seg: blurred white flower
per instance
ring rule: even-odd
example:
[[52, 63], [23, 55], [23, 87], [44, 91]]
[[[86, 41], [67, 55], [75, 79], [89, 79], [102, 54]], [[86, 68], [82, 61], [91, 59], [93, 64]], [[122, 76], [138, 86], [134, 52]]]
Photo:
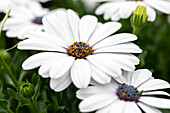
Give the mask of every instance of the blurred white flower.
[[31, 2], [30, 0], [29, 4], [26, 5], [14, 6], [13, 7], [10, 14], [10, 18], [8, 18], [5, 25], [3, 30], [7, 30], [6, 35], [9, 37], [19, 37], [17, 38], [22, 39], [26, 38], [24, 36], [25, 33], [33, 31], [38, 31], [43, 30], [42, 20], [43, 16], [49, 13], [49, 10], [47, 9], [42, 8], [42, 6], [37, 2]]
[[147, 9], [148, 21], [154, 21], [156, 18], [156, 11], [153, 9], [155, 9], [161, 12], [166, 14], [170, 14], [170, 1], [166, 0], [113, 0], [113, 2], [111, 2], [105, 3], [100, 6], [96, 9], [96, 14], [99, 15], [104, 14], [104, 19], [106, 20], [110, 19], [114, 21], [117, 21], [122, 18], [125, 19], [129, 17], [139, 4], [140, 5], [146, 6]]
[[137, 38], [135, 35], [127, 33], [122, 33], [110, 36], [110, 35], [114, 33], [121, 28], [121, 24], [117, 22], [110, 22], [103, 24], [99, 23], [95, 16], [88, 15], [84, 16], [80, 19], [76, 13], [70, 9], [66, 11], [59, 11], [55, 13], [48, 15], [43, 18], [44, 32], [32, 32], [27, 35], [28, 39], [25, 40], [18, 44], [18, 48], [24, 50], [35, 50], [50, 51], [48, 52], [43, 52], [32, 56], [25, 61], [22, 66], [24, 70], [29, 70], [35, 68], [40, 67], [39, 71], [39, 75], [43, 77], [51, 77], [50, 87], [56, 91], [61, 91], [68, 87], [72, 81], [76, 87], [80, 88], [84, 88], [88, 86], [92, 78], [98, 82], [103, 84], [111, 82], [111, 77], [116, 77], [121, 75], [121, 69], [131, 71], [135, 69], [135, 65], [139, 64], [139, 59], [130, 53], [141, 53], [142, 51], [138, 46], [130, 42], [136, 40]]
[[169, 94], [163, 91], [155, 91], [161, 89], [170, 88], [170, 84], [167, 82], [163, 80], [158, 79], [154, 79], [151, 75], [153, 74], [148, 70], [146, 69], [142, 69], [132, 72], [128, 72], [124, 71], [122, 76], [120, 80], [119, 78], [119, 83], [114, 81], [108, 84], [102, 85], [97, 83], [93, 83], [94, 86], [90, 86], [84, 89], [80, 89], [77, 93], [77, 97], [82, 100], [84, 100], [80, 103], [79, 107], [81, 112], [89, 112], [97, 110], [97, 112], [95, 113], [142, 113], [141, 109], [146, 113], [160, 113], [162, 112], [155, 108], [157, 108], [170, 109], [170, 99], [166, 99], [154, 97], [150, 96], [153, 95], [157, 95], [170, 96]]

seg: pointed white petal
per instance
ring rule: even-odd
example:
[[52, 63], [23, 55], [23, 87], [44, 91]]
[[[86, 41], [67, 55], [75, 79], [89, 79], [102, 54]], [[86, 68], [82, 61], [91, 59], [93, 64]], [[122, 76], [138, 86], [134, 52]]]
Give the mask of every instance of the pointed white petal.
[[139, 101], [151, 106], [160, 108], [169, 109], [170, 109], [170, 105], [169, 107], [170, 103], [170, 99], [163, 99], [159, 98], [151, 97], [142, 96], [142, 98], [141, 96]]
[[105, 39], [93, 46], [93, 50], [94, 49], [100, 48], [113, 45], [129, 42], [132, 41], [137, 40], [137, 39], [136, 35], [135, 35], [128, 33], [119, 33], [121, 34], [117, 34], [109, 37]]
[[107, 74], [101, 70], [91, 64], [91, 69], [93, 70], [92, 73], [92, 77], [93, 79], [101, 84], [103, 84], [111, 82], [111, 77]]
[[57, 92], [58, 92], [62, 91], [70, 85], [72, 81], [71, 82], [71, 77], [69, 76], [70, 72], [70, 70], [69, 70], [65, 73], [66, 74], [61, 77], [57, 79], [51, 79], [50, 81], [50, 85], [51, 89], [52, 89]]
[[153, 107], [140, 102], [136, 103], [142, 108], [142, 110], [146, 112], [147, 113], [163, 113], [157, 109]]
[[68, 16], [71, 28], [75, 39], [75, 41], [80, 41], [79, 34], [79, 23], [80, 19], [77, 14], [73, 11], [69, 9], [68, 9], [67, 13], [68, 11]]
[[109, 57], [107, 57], [101, 54], [95, 54], [93, 55], [87, 56], [87, 58], [92, 64], [106, 73], [113, 77], [116, 77], [121, 75], [121, 71], [120, 67], [117, 66], [119, 65], [115, 65], [115, 62]]
[[99, 109], [108, 105], [112, 103], [115, 99], [114, 95], [112, 94], [97, 94], [99, 95], [94, 95], [87, 98], [80, 103], [79, 108], [81, 112], [89, 112]]
[[150, 92], [143, 92], [142, 95], [163, 95], [170, 96], [170, 94], [166, 93], [168, 92], [160, 91], [152, 91]]
[[156, 17], [156, 11], [152, 8], [148, 6], [146, 7], [147, 11], [148, 19], [147, 20], [152, 22], [155, 21]]
[[74, 84], [77, 88], [85, 88], [89, 85], [91, 78], [91, 69], [89, 64], [88, 61], [87, 61], [83, 59], [77, 59], [74, 63], [71, 69], [71, 78]]
[[71, 67], [73, 63], [75, 60], [75, 58], [74, 57], [66, 56], [62, 58], [61, 58], [56, 61], [55, 61], [50, 70], [50, 76], [51, 78], [55, 78], [55, 79], [59, 78], [65, 74]]
[[97, 21], [98, 21], [96, 17], [95, 16], [87, 15], [85, 16], [83, 16], [80, 21], [79, 31], [80, 35], [80, 41], [82, 41], [87, 42], [91, 35], [94, 31], [95, 27], [96, 29]]
[[103, 53], [107, 52], [111, 52], [116, 53], [114, 52], [121, 53], [141, 53], [142, 51], [138, 46], [132, 43], [123, 43], [125, 44], [120, 44], [106, 47], [100, 48], [96, 50], [95, 49], [95, 53], [96, 53], [105, 52]]
[[142, 113], [142, 112], [135, 102], [126, 102], [125, 112], [123, 113]]
[[22, 65], [22, 66], [24, 70], [28, 70], [33, 69], [38, 67], [44, 63], [49, 59], [52, 58], [56, 58], [54, 57], [58, 58], [62, 56], [63, 56], [65, 55], [61, 53], [47, 52], [42, 52], [44, 53], [39, 53], [34, 55], [30, 57], [26, 60], [24, 62]]
[[170, 84], [167, 82], [163, 80], [157, 79], [153, 79], [151, 80], [150, 80], [142, 84], [142, 85], [138, 87], [138, 90], [143, 91], [141, 90], [145, 91], [149, 91], [152, 90], [161, 89], [170, 88]]
[[140, 69], [134, 72], [133, 73], [131, 81], [131, 85], [134, 85], [132, 86], [137, 87], [149, 79], [152, 75], [152, 74], [149, 70], [145, 69]]
[[117, 22], [108, 22], [104, 24], [99, 27], [93, 34], [88, 42], [91, 46], [92, 46], [98, 42], [112, 34], [121, 28], [121, 24]]

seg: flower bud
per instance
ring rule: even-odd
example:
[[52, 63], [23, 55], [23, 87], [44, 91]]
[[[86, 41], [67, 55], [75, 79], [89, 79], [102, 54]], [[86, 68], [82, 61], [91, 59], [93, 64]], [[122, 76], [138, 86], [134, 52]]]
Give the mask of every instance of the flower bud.
[[27, 81], [26, 82], [22, 82], [20, 86], [20, 93], [23, 97], [27, 98], [31, 98], [35, 93], [35, 86]]
[[140, 29], [144, 28], [145, 24], [146, 26], [147, 20], [147, 16], [146, 7], [145, 6], [141, 6], [139, 4], [133, 13], [133, 15], [131, 17], [131, 24], [133, 28], [133, 29], [142, 30]]
[[3, 59], [7, 62], [11, 61], [10, 60], [10, 54], [7, 52], [3, 50], [0, 50], [0, 55], [2, 55]]

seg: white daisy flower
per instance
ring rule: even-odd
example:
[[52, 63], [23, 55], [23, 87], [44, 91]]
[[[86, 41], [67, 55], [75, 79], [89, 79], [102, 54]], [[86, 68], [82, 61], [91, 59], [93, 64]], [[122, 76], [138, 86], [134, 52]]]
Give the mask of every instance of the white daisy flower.
[[5, 25], [3, 30], [7, 30], [6, 35], [9, 37], [18, 37], [20, 39], [25, 39], [24, 34], [31, 31], [38, 31], [43, 30], [43, 26], [42, 21], [43, 16], [49, 13], [50, 11], [46, 9], [42, 8], [42, 6], [37, 2], [29, 2], [29, 4], [25, 5], [15, 6], [13, 7], [10, 14], [10, 18], [8, 18]]
[[157, 79], [155, 79], [151, 76], [152, 74], [149, 70], [145, 69], [141, 69], [133, 72], [129, 72], [125, 71], [124, 70], [122, 78], [119, 81], [119, 83], [112, 81], [111, 83], [103, 85], [96, 83], [92, 84], [95, 86], [90, 86], [84, 89], [81, 89], [77, 91], [77, 97], [82, 100], [84, 100], [80, 103], [79, 107], [81, 112], [87, 112], [96, 111], [96, 113], [142, 113], [141, 108], [144, 112], [149, 113], [160, 113], [162, 112], [155, 108], [157, 108], [170, 109], [170, 99], [166, 99], [154, 97], [150, 96], [153, 95], [157, 95], [170, 96], [169, 94], [163, 91], [157, 91], [155, 90], [161, 89], [170, 88], [170, 84], [167, 82], [163, 80]]
[[147, 9], [148, 21], [154, 21], [156, 18], [156, 11], [153, 9], [155, 9], [161, 12], [166, 14], [170, 14], [170, 1], [166, 0], [113, 0], [113, 2], [104, 3], [103, 5], [99, 6], [96, 10], [96, 14], [99, 15], [104, 14], [104, 19], [107, 20], [111, 18], [111, 20], [116, 21], [117, 21], [122, 18], [125, 19], [129, 17], [138, 5], [141, 5], [146, 6]]
[[39, 75], [43, 77], [50, 77], [51, 79], [50, 85], [53, 90], [58, 91], [64, 90], [64, 89], [69, 86], [72, 81], [77, 88], [84, 88], [88, 86], [92, 78], [98, 82], [103, 84], [111, 82], [111, 77], [117, 77], [121, 75], [121, 69], [132, 71], [139, 62], [138, 58], [129, 53], [141, 53], [142, 51], [139, 47], [129, 41], [135, 41], [138, 38], [134, 35], [129, 33], [122, 33], [110, 36], [110, 35], [114, 33], [121, 28], [121, 24], [117, 22], [110, 22], [103, 24], [99, 23], [95, 16], [88, 15], [84, 16], [80, 19], [76, 13], [70, 9], [66, 11], [59, 11], [55, 14], [48, 15], [43, 18], [44, 32], [33, 32], [27, 35], [28, 39], [25, 40], [18, 44], [18, 48], [24, 50], [35, 50], [50, 51], [48, 52], [43, 52], [32, 56], [25, 61], [22, 66], [24, 70], [29, 70], [35, 68], [40, 67], [39, 71]]

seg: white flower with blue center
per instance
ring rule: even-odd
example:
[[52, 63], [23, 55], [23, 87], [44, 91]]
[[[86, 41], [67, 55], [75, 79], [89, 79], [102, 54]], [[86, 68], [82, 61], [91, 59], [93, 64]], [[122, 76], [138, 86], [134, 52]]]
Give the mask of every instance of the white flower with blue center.
[[117, 22], [110, 22], [103, 24], [99, 23], [95, 16], [89, 15], [84, 16], [80, 19], [76, 13], [70, 9], [66, 11], [60, 11], [48, 15], [43, 18], [44, 32], [33, 32], [26, 35], [27, 39], [18, 44], [18, 48], [22, 50], [40, 50], [46, 52], [39, 53], [32, 56], [25, 61], [22, 66], [24, 70], [28, 70], [33, 69], [39, 67], [39, 75], [45, 78], [49, 77], [51, 78], [50, 87], [56, 91], [61, 91], [68, 87], [73, 81], [74, 85], [78, 88], [86, 88], [89, 84], [92, 78], [96, 81], [102, 84], [108, 83], [111, 81], [111, 77], [117, 77], [121, 75], [121, 69], [132, 71], [135, 69], [135, 65], [139, 64], [139, 59], [130, 53], [141, 53], [142, 51], [138, 46], [130, 42], [138, 39], [135, 35], [128, 33], [123, 33], [112, 35], [121, 28], [121, 24]]
[[145, 69], [141, 69], [136, 71], [132, 72], [123, 71], [123, 74], [120, 79], [116, 79], [120, 82], [117, 82], [113, 80], [111, 83], [103, 85], [93, 82], [92, 84], [95, 86], [90, 86], [84, 89], [81, 89], [77, 91], [77, 97], [82, 100], [82, 101], [79, 106], [81, 112], [89, 112], [96, 111], [96, 113], [142, 113], [142, 109], [145, 113], [162, 113], [156, 108], [169, 109], [170, 109], [170, 99], [167, 99], [150, 96], [153, 95], [160, 95], [169, 97], [170, 95], [167, 93], [163, 91], [158, 91], [161, 89], [170, 88], [170, 84], [167, 82], [163, 80], [157, 79], [155, 79], [151, 76], [152, 74], [149, 70]]
[[42, 17], [51, 12], [47, 9], [45, 9], [37, 2], [29, 1], [29, 4], [25, 5], [13, 6], [10, 14], [10, 18], [8, 18], [3, 29], [3, 30], [7, 30], [6, 35], [9, 37], [18, 37], [20, 39], [24, 39], [25, 37], [24, 35], [29, 32], [34, 31], [39, 31], [43, 30]]
[[114, 21], [117, 21], [122, 18], [123, 19], [129, 18], [132, 13], [136, 8], [139, 4], [140, 5], [146, 6], [148, 18], [148, 21], [154, 21], [156, 18], [156, 13], [155, 9], [161, 12], [166, 14], [170, 14], [170, 1], [166, 0], [112, 0], [112, 2], [108, 2], [103, 4], [96, 9], [96, 14], [99, 15], [104, 14], [104, 19], [106, 20], [110, 19]]

